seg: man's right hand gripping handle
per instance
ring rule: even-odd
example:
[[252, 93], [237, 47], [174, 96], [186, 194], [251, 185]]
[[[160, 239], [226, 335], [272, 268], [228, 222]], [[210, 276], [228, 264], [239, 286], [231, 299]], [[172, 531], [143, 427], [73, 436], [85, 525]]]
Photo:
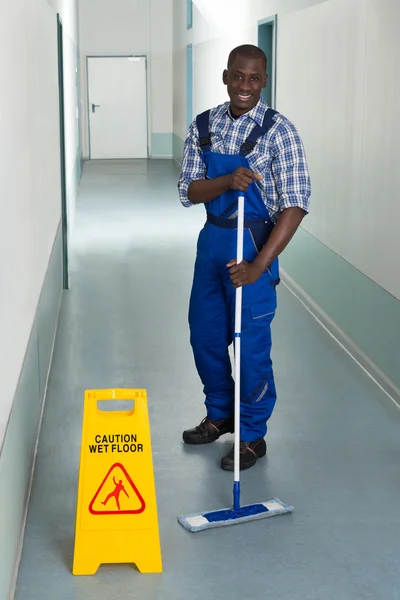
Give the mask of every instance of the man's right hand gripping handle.
[[194, 181], [189, 185], [188, 192], [188, 197], [191, 202], [195, 204], [206, 203], [211, 201], [218, 196], [224, 193], [230, 189], [246, 192], [250, 184], [255, 180], [261, 181], [263, 179], [261, 175], [254, 172], [240, 165], [232, 174], [222, 176], [212, 179], [202, 179]]

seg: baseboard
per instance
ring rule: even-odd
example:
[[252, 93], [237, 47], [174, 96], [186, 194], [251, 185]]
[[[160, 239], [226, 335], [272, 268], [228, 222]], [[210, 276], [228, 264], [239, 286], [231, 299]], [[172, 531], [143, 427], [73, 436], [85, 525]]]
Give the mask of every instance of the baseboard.
[[281, 268], [281, 279], [286, 288], [295, 296], [313, 317], [335, 340], [368, 375], [390, 398], [400, 409], [400, 390], [350, 338], [321, 308], [305, 291], [285, 270]]
[[173, 134], [173, 158], [174, 162], [179, 169], [181, 169], [181, 165], [182, 159], [184, 152], [184, 147], [185, 141], [179, 136], [175, 134]]
[[153, 155], [152, 154], [151, 159], [165, 159], [169, 160], [173, 159], [173, 155], [172, 154], [170, 155]]
[[[14, 596], [23, 543], [37, 449], [44, 408], [51, 363], [53, 354], [62, 297], [62, 242], [61, 227], [59, 224], [41, 293], [17, 387], [0, 458], [0, 513], [8, 515], [0, 541], [0, 598], [11, 600]], [[10, 479], [14, 485], [11, 495], [9, 484]]]
[[34, 471], [42, 423], [49, 378], [54, 350], [55, 343], [62, 300], [62, 295], [60, 295], [60, 300], [57, 313], [57, 317], [52, 344], [51, 355], [47, 371], [46, 382], [44, 393], [41, 403], [39, 422], [35, 445], [31, 466], [26, 500], [17, 551], [13, 576], [12, 575], [11, 587], [9, 593], [8, 600], [14, 600], [18, 575], [19, 567], [21, 559], [25, 533], [28, 512], [33, 481]]
[[177, 157], [173, 157], [173, 161], [176, 167], [180, 170], [181, 170], [181, 167], [182, 163], [177, 159], [175, 158]]
[[155, 132], [151, 134], [151, 149], [150, 153], [152, 158], [172, 158], [173, 152], [173, 136], [172, 132], [164, 133], [159, 133]]

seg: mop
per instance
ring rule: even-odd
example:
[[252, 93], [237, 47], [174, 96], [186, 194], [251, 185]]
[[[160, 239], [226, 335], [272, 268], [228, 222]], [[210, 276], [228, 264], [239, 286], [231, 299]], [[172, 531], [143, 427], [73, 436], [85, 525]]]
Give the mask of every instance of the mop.
[[[186, 529], [192, 532], [196, 532], [212, 528], [237, 524], [292, 512], [294, 507], [284, 504], [277, 497], [265, 502], [241, 506], [240, 501], [240, 353], [241, 331], [242, 301], [242, 287], [236, 288], [235, 325], [235, 402], [234, 421], [235, 425], [234, 452], [234, 472], [233, 507], [214, 511], [183, 516], [178, 517], [179, 523]], [[244, 196], [238, 196], [238, 212], [237, 265], [243, 260], [244, 210]]]

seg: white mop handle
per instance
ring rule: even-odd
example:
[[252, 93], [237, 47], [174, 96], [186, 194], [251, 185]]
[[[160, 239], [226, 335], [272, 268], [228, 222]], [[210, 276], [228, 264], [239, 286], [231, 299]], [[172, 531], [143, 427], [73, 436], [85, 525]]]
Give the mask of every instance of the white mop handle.
[[[234, 449], [234, 482], [240, 482], [240, 363], [240, 353], [241, 347], [240, 343], [242, 312], [242, 286], [236, 289], [235, 316], [235, 409], [234, 420], [235, 426]], [[244, 225], [244, 197], [239, 195], [238, 202], [238, 217], [237, 240], [237, 254], [236, 259], [238, 265], [243, 259], [243, 247]]]

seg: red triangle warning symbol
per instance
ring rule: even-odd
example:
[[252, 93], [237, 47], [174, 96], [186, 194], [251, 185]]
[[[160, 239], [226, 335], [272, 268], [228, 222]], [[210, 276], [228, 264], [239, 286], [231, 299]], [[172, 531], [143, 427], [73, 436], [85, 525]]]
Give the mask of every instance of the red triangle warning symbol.
[[139, 491], [132, 480], [124, 466], [120, 463], [115, 463], [109, 470], [92, 500], [89, 506], [90, 513], [94, 515], [139, 514], [145, 510], [145, 502]]

